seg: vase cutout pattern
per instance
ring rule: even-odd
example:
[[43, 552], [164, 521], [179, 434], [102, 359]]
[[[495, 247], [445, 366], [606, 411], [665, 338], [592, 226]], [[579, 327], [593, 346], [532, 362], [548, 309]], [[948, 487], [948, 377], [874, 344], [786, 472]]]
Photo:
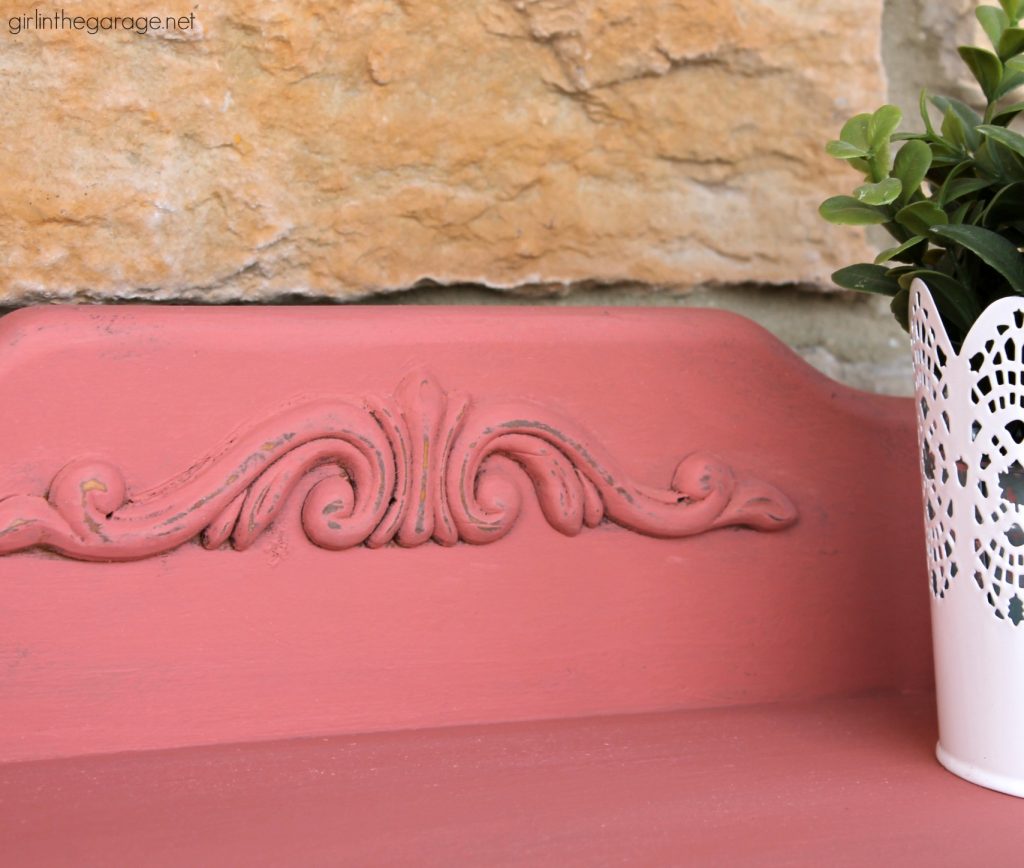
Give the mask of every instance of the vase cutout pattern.
[[1005, 298], [988, 307], [969, 332], [958, 354], [951, 346], [934, 301], [919, 280], [913, 286], [911, 326], [920, 453], [922, 463], [929, 579], [932, 594], [943, 599], [953, 583], [969, 575], [997, 618], [1016, 626], [1024, 620], [1024, 369], [1024, 299]]

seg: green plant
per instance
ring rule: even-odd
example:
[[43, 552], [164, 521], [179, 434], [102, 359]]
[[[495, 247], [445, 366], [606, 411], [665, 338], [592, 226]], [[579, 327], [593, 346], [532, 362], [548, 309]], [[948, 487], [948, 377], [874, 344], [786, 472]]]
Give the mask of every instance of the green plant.
[[[1003, 296], [1024, 294], [1024, 257], [1019, 250], [1024, 242], [1024, 136], [1007, 127], [1024, 109], [1024, 104], [1007, 98], [1024, 80], [1024, 0], [999, 0], [1000, 6], [980, 6], [975, 13], [992, 45], [992, 51], [972, 46], [959, 47], [959, 53], [981, 87], [985, 101], [983, 113], [955, 99], [921, 93], [920, 110], [925, 130], [920, 133], [896, 133], [902, 115], [892, 104], [851, 118], [843, 127], [838, 140], [828, 143], [828, 153], [849, 163], [866, 177], [851, 196], [833, 196], [820, 205], [820, 214], [832, 223], [851, 225], [881, 224], [898, 243], [880, 254], [874, 262], [849, 266], [832, 274], [841, 287], [891, 296], [893, 314], [908, 329], [909, 286], [917, 276], [927, 283], [943, 317], [948, 334], [957, 349], [984, 307]], [[937, 130], [930, 107], [942, 114]], [[895, 143], [901, 143], [892, 160]]]

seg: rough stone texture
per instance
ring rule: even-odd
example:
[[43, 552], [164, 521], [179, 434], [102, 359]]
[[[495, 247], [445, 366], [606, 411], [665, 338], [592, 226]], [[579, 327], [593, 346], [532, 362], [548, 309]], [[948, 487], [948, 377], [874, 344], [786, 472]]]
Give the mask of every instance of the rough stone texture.
[[955, 50], [958, 45], [979, 41], [980, 31], [973, 13], [979, 2], [971, 0], [887, 0], [883, 18], [883, 54], [889, 80], [889, 100], [902, 108], [908, 127], [920, 130], [918, 99], [922, 89], [959, 98], [969, 103], [978, 103], [982, 100], [978, 87]]
[[[827, 286], [830, 270], [867, 255], [862, 234], [826, 226], [815, 213], [819, 200], [850, 183], [843, 166], [824, 155], [821, 147], [851, 112], [876, 106], [885, 98], [880, 53], [882, 0], [680, 0], [671, 4], [646, 0], [309, 0], [228, 0], [198, 9], [195, 33], [4, 32], [0, 61], [0, 304], [52, 298], [273, 299], [284, 293], [347, 298], [434, 281], [506, 288], [625, 282], [678, 289], [753, 282]], [[166, 0], [132, 5], [131, 14], [187, 15], [189, 7]], [[66, 2], [67, 15], [106, 14], [89, 3]], [[1, 0], [3, 19], [32, 10]]]
[[[383, 46], [396, 44], [396, 34], [431, 15], [427, 8], [348, 3], [333, 16], [332, 33], [319, 32], [292, 7], [256, 6], [245, 15], [199, 10], [203, 38], [176, 44], [167, 39], [73, 34], [12, 37], [0, 31], [0, 94], [5, 111], [0, 117], [0, 268], [0, 304], [17, 305], [39, 300], [106, 297], [228, 299], [243, 291], [267, 301], [307, 301], [335, 295], [353, 298], [352, 253], [366, 239], [344, 234], [343, 218], [355, 212], [354, 195], [361, 183], [380, 203], [402, 191], [407, 198], [419, 189], [437, 194], [454, 157], [449, 132], [486, 136], [480, 126], [501, 122], [503, 131], [536, 118], [534, 100], [557, 107], [554, 129], [523, 144], [502, 144], [479, 161], [476, 186], [459, 185], [442, 222], [454, 227], [454, 204], [481, 195], [506, 172], [581, 129], [587, 132], [591, 145], [576, 143], [587, 155], [574, 163], [544, 167], [547, 187], [538, 184], [517, 201], [555, 201], [575, 195], [571, 188], [552, 198], [548, 188], [570, 169], [589, 171], [601, 158], [618, 172], [603, 190], [610, 202], [630, 202], [634, 249], [663, 215], [648, 214], [652, 201], [676, 201], [685, 194], [701, 196], [691, 208], [680, 205], [690, 224], [723, 225], [730, 208], [761, 208], [764, 200], [733, 180], [701, 185], [697, 177], [724, 177], [745, 164], [653, 159], [661, 189], [635, 188], [651, 176], [629, 174], [629, 161], [649, 142], [620, 133], [618, 151], [598, 150], [625, 121], [590, 120], [609, 95], [649, 88], [662, 114], [634, 110], [626, 120], [638, 117], [647, 125], [678, 110], [679, 100], [699, 99], [704, 106], [696, 117], [660, 127], [680, 147], [736, 146], [731, 137], [703, 143], [691, 132], [708, 111], [721, 115], [725, 99], [735, 100], [749, 80], [750, 54], [724, 51], [681, 63], [663, 76], [648, 66], [647, 77], [606, 87], [594, 84], [594, 69], [608, 70], [609, 47], [589, 60], [589, 90], [580, 89], [573, 67], [559, 67], [584, 45], [599, 44], [593, 33], [601, 19], [588, 14], [608, 7], [599, 3], [512, 5], [499, 1], [475, 6], [479, 31], [511, 29], [511, 36], [494, 36], [490, 53], [474, 55], [477, 45], [459, 48], [458, 38], [471, 14], [443, 8], [412, 51], [386, 53]], [[802, 288], [773, 286], [763, 262], [754, 262], [736, 285], [712, 272], [693, 292], [675, 292], [696, 280], [689, 272], [659, 287], [633, 278], [613, 283], [593, 266], [610, 258], [604, 245], [586, 245], [573, 252], [563, 240], [557, 255], [591, 256], [572, 283], [554, 286], [554, 275], [539, 273], [553, 258], [534, 260], [537, 284], [520, 283], [507, 293], [465, 284], [366, 297], [370, 302], [696, 305], [723, 307], [749, 316], [776, 333], [813, 365], [853, 386], [896, 394], [911, 393], [908, 339], [893, 321], [882, 298], [806, 292], [822, 286], [820, 275]], [[977, 36], [972, 0], [886, 0], [880, 33], [890, 99], [903, 108], [909, 126], [917, 127], [917, 95], [922, 87], [974, 100], [977, 94], [954, 49]], [[818, 131], [803, 129], [815, 173], [833, 171], [811, 199], [847, 189], [856, 178], [820, 156], [819, 147], [862, 97], [866, 108], [880, 102], [876, 69], [866, 77], [814, 62], [802, 73], [784, 69], [778, 56], [769, 53], [768, 62], [778, 66], [772, 98], [800, 111], [800, 99], [788, 97], [795, 79], [806, 78], [821, 100], [833, 95], [832, 121], [817, 117]], [[381, 106], [386, 95], [390, 105], [421, 105], [416, 128], [399, 141], [364, 122], [358, 136], [349, 132], [361, 106]], [[861, 40], [862, 61], [871, 63], [879, 25], [877, 8], [858, 10], [840, 3], [833, 29], [837, 40]], [[813, 200], [801, 213], [807, 238], [796, 249], [815, 256], [832, 245], [847, 245], [832, 252], [836, 262], [849, 258], [850, 235], [813, 221]], [[283, 182], [272, 174], [278, 145], [318, 171], [323, 189], [317, 196], [296, 186], [298, 169], [285, 164]], [[803, 11], [813, 19], [802, 29], [784, 30], [790, 56], [826, 14], [813, 3], [763, 3], [777, 16]], [[577, 15], [586, 33], [576, 36], [534, 34], [528, 29], [559, 7]], [[367, 178], [355, 172], [356, 159], [414, 145], [403, 165]], [[333, 214], [323, 250], [308, 242], [312, 225], [300, 223], [301, 208], [311, 200], [319, 213]], [[308, 144], [281, 124], [286, 117], [303, 117], [311, 111], [331, 133]], [[400, 225], [402, 241], [376, 251], [374, 262], [404, 255], [409, 230], [423, 225], [422, 212], [381, 221]], [[740, 70], [729, 89], [693, 95], [683, 85], [696, 73], [706, 76]], [[736, 118], [748, 141], [774, 116], [752, 95], [744, 101], [748, 114]], [[243, 227], [258, 226], [267, 223], [260, 244], [272, 243], [279, 226], [290, 227], [288, 237], [263, 253], [245, 253]], [[774, 215], [757, 229], [767, 241], [757, 253], [777, 256], [785, 221]], [[187, 265], [192, 276], [204, 272], [203, 260], [226, 259], [222, 270], [210, 278], [191, 277], [192, 291], [167, 284]], [[165, 205], [174, 200], [192, 207], [179, 213], [132, 208], [131, 199], [139, 189]], [[453, 255], [455, 243], [426, 255], [444, 254], [454, 281], [471, 273], [464, 260]], [[290, 194], [290, 210], [271, 213], [258, 185], [269, 178], [276, 182], [277, 209]], [[250, 113], [270, 110], [276, 93], [305, 100], [289, 112], [280, 104], [264, 123]], [[408, 288], [428, 274], [441, 278], [441, 272], [423, 267], [427, 256], [413, 265], [405, 282], [384, 289]], [[481, 238], [480, 220], [464, 220], [460, 248]], [[660, 5], [635, 3], [634, 23], [656, 20]], [[274, 77], [274, 66], [295, 66], [291, 77], [315, 76], [291, 86]], [[288, 47], [270, 37], [304, 27], [307, 39]], [[484, 80], [506, 101], [488, 106], [479, 93]], [[500, 73], [516, 56], [528, 74], [521, 80]], [[296, 264], [317, 275], [317, 281], [284, 280]], [[731, 16], [751, 15], [755, 2], [720, 7]], [[494, 234], [494, 213], [505, 213], [517, 203], [496, 202], [485, 223]], [[204, 139], [186, 139], [183, 132], [205, 127], [222, 138]], [[570, 227], [563, 223], [539, 236], [552, 245]], [[310, 102], [314, 89], [329, 87], [332, 96], [318, 107]], [[353, 34], [344, 48], [338, 48], [337, 24], [339, 19]], [[220, 103], [198, 89], [220, 78]], [[198, 191], [215, 185], [227, 194], [206, 200]], [[4, 18], [27, 10], [0, 0]], [[689, 6], [710, 21], [714, 3]], [[503, 286], [493, 275], [470, 275], [493, 288]], [[632, 39], [632, 56], [657, 42]], [[679, 241], [679, 250], [696, 251], [698, 238]], [[116, 264], [101, 286], [96, 280], [110, 260]], [[739, 233], [730, 228], [719, 235], [733, 246]], [[154, 140], [160, 144], [158, 160], [143, 147]], [[98, 239], [101, 245], [88, 251], [77, 239]], [[215, 42], [211, 21], [227, 20]], [[506, 272], [514, 257], [490, 264]], [[217, 56], [216, 45], [233, 45], [227, 55]], [[112, 234], [127, 225], [133, 233], [126, 238]], [[142, 118], [132, 116], [131, 107], [153, 113]], [[783, 149], [776, 149], [776, 166], [784, 163]], [[245, 91], [248, 102], [239, 107], [237, 93]], [[232, 90], [232, 101], [224, 107], [223, 92]], [[119, 252], [104, 258], [103, 245]], [[275, 86], [261, 95], [259, 82]], [[240, 279], [224, 278], [248, 267]], [[798, 113], [790, 132], [800, 132]], [[152, 193], [157, 189], [168, 191], [161, 200]], [[390, 82], [369, 86], [367, 78]], [[138, 278], [147, 269], [158, 277]], [[629, 31], [606, 27], [598, 33]], [[87, 209], [95, 196], [103, 204]], [[624, 274], [628, 258], [616, 264]], [[809, 171], [793, 164], [792, 174]], [[705, 38], [691, 28], [690, 39]], [[419, 76], [415, 89], [407, 80]]]

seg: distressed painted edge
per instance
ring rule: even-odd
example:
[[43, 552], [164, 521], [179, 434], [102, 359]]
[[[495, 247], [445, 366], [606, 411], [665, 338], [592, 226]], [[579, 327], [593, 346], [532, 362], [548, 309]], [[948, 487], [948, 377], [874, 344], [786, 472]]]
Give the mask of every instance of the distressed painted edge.
[[206, 548], [246, 549], [270, 527], [294, 492], [301, 497], [301, 525], [311, 544], [337, 551], [358, 545], [485, 544], [499, 540], [513, 528], [523, 506], [516, 474], [526, 473], [548, 525], [569, 537], [606, 521], [645, 536], [677, 539], [728, 526], [743, 526], [762, 531], [782, 530], [796, 522], [797, 512], [791, 501], [775, 487], [754, 478], [738, 478], [728, 464], [710, 453], [695, 452], [680, 461], [668, 488], [652, 488], [629, 479], [615, 459], [578, 422], [533, 401], [493, 401], [445, 391], [429, 372], [420, 369], [406, 376], [392, 394], [355, 400], [326, 398], [290, 404], [253, 426], [164, 485], [131, 498], [122, 472], [108, 461], [75, 458], [56, 474], [45, 494], [15, 493], [0, 497], [0, 556], [40, 547], [79, 561], [126, 561], [163, 554], [198, 538]]

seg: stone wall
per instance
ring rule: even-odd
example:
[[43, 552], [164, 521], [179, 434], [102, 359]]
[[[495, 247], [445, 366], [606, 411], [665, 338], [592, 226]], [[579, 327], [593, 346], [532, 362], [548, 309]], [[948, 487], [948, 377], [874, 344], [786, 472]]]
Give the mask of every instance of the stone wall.
[[175, 0], [133, 4], [131, 16], [159, 16], [162, 28], [91, 32], [89, 17], [108, 14], [89, 0], [64, 2], [65, 30], [39, 29], [32, 9], [1, 0], [4, 30], [0, 39], [0, 302], [8, 306], [52, 300], [253, 301], [359, 300], [667, 304], [722, 305], [758, 319], [826, 371], [858, 386], [902, 393], [908, 388], [905, 339], [876, 300], [853, 300], [830, 290], [832, 269], [872, 254], [872, 239], [822, 223], [815, 210], [822, 197], [848, 189], [855, 178], [821, 150], [848, 115], [885, 102], [887, 66], [893, 98], [913, 112], [919, 86], [963, 88], [953, 47], [971, 36], [971, 2], [952, 0], [838, 0], [827, 4], [796, 0], [347, 0], [232, 0], [193, 7]]

